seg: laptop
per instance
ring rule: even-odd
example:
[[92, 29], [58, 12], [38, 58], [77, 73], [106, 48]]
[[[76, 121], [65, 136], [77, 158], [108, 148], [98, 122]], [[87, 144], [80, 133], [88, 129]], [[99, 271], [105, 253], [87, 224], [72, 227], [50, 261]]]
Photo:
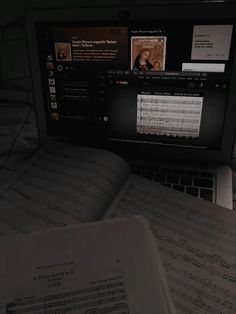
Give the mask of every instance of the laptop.
[[45, 9], [28, 12], [26, 17], [27, 35], [32, 77], [40, 138], [42, 144], [53, 139], [68, 141], [77, 144], [109, 149], [119, 154], [129, 162], [133, 172], [177, 190], [193, 195], [232, 209], [232, 174], [229, 166], [234, 143], [236, 109], [234, 105], [236, 94], [234, 83], [236, 79], [236, 59], [235, 44], [236, 30], [235, 3], [208, 3], [144, 4], [137, 2], [135, 6], [129, 5], [108, 5], [86, 6], [69, 9]]

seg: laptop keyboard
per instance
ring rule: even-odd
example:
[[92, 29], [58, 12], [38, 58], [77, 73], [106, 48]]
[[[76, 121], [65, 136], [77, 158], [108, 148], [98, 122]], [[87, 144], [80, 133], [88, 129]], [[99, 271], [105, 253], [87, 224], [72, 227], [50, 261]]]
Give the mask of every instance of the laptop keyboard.
[[201, 171], [189, 169], [179, 168], [156, 167], [152, 167], [137, 165], [131, 165], [131, 172], [151, 180], [158, 182], [163, 185], [174, 189], [206, 200], [212, 202], [214, 202], [215, 197], [214, 193], [215, 185], [215, 176], [213, 172], [205, 171]]

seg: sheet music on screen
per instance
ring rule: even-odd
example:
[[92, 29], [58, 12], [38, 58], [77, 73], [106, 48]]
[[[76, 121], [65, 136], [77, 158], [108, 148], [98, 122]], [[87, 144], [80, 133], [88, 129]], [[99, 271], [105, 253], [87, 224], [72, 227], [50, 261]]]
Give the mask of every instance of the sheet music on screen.
[[203, 97], [197, 96], [191, 96], [167, 95], [163, 94], [158, 96], [156, 92], [150, 95], [140, 93], [137, 96], [137, 133], [144, 134], [149, 134], [171, 136], [176, 136], [188, 138], [198, 138], [200, 131], [200, 126], [202, 111]]

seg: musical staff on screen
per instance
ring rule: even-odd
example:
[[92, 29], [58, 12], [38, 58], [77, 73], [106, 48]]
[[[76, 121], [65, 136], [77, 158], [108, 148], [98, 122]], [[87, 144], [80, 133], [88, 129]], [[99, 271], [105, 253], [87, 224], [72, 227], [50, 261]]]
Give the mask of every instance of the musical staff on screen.
[[197, 96], [176, 96], [154, 95], [149, 95], [139, 94], [137, 97], [137, 132], [141, 134], [146, 134], [184, 137], [199, 138], [202, 109], [203, 97]]

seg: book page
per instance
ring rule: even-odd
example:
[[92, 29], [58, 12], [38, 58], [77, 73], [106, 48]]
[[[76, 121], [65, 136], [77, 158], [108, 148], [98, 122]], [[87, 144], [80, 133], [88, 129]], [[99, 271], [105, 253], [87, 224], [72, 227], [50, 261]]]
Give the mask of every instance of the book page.
[[125, 219], [114, 219], [110, 221], [82, 224], [76, 227], [54, 229], [28, 235], [23, 235], [4, 237], [0, 237], [0, 249], [4, 254], [0, 261], [0, 313], [15, 313], [56, 314], [60, 313], [93, 314], [113, 313], [118, 314], [154, 314], [158, 313], [165, 314], [175, 314], [174, 310], [170, 311], [163, 294], [159, 279], [159, 270], [156, 261], [156, 253], [152, 246], [153, 237], [146, 221], [141, 216]]
[[18, 175], [10, 184], [7, 184], [0, 195], [0, 235], [4, 235], [31, 232], [56, 227], [71, 225], [78, 223], [100, 219], [109, 204], [118, 190], [125, 180], [129, 172], [129, 168], [125, 161], [110, 152], [61, 143], [51, 143], [48, 147], [40, 151]]
[[236, 214], [218, 206], [169, 189], [158, 184], [136, 176], [130, 176], [129, 180], [112, 205], [105, 217], [127, 216], [136, 214], [143, 215], [149, 221], [159, 249], [166, 273], [175, 308], [178, 314], [200, 314], [204, 313], [213, 314], [229, 314], [236, 313]]

